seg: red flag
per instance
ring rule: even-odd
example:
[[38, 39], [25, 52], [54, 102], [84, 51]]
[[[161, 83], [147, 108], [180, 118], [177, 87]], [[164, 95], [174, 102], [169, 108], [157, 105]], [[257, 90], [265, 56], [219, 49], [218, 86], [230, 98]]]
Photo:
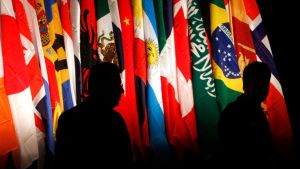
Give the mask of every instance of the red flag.
[[[125, 57], [121, 60], [124, 60], [125, 82], [123, 85], [125, 91], [123, 97], [120, 102], [119, 106], [115, 108], [122, 114], [122, 115], [125, 120], [132, 142], [135, 157], [138, 150], [141, 154], [142, 149], [141, 146], [141, 137], [140, 133], [139, 120], [137, 108], [137, 104], [134, 77], [134, 35], [132, 11], [131, 9], [130, 0], [119, 0], [118, 2], [119, 14], [121, 29], [123, 52], [124, 56], [118, 56], [121, 57]], [[112, 13], [115, 11], [111, 11]]]
[[256, 61], [256, 55], [252, 38], [252, 36], [250, 28], [248, 24], [248, 20], [243, 1], [229, 1], [229, 14], [231, 21], [231, 26], [233, 34], [234, 42], [237, 55], [238, 59], [238, 62], [241, 74], [242, 74], [243, 71], [245, 66], [250, 63], [254, 61]]
[[97, 34], [96, 23], [95, 8], [94, 1], [92, 0], [83, 0], [85, 1], [81, 1], [80, 8], [80, 17], [81, 21], [80, 30], [80, 52], [81, 56], [82, 76], [82, 93], [84, 98], [88, 96], [88, 77], [90, 69], [93, 65], [95, 65], [97, 60], [99, 60], [97, 49]]
[[34, 108], [30, 91], [29, 82], [28, 72], [25, 61], [21, 42], [20, 38], [20, 34], [14, 12], [13, 5], [11, 0], [1, 1], [1, 10], [2, 49], [3, 54], [4, 76], [4, 80], [5, 88], [7, 92], [17, 134], [19, 143], [19, 149], [13, 152], [14, 160], [16, 168], [25, 168], [29, 167], [34, 160], [38, 159], [38, 151], [36, 129], [34, 119]]
[[181, 111], [181, 115], [185, 122], [185, 126], [189, 132], [185, 134], [187, 134], [190, 138], [190, 142], [187, 142], [184, 144], [190, 147], [188, 148], [196, 152], [198, 150], [197, 141], [197, 132], [196, 119], [194, 107], [194, 101], [192, 89], [191, 74], [191, 61], [189, 44], [188, 33], [187, 9], [187, 0], [173, 0], [174, 10], [174, 27], [175, 47], [177, 66], [177, 77], [178, 93]]
[[146, 63], [146, 53], [144, 37], [143, 14], [142, 1], [140, 0], [133, 0], [132, 3], [133, 10], [134, 28], [134, 64], [135, 82], [137, 101], [137, 107], [138, 109], [141, 132], [142, 143], [145, 150], [150, 150], [149, 130], [148, 123], [148, 119], [146, 103], [146, 82], [147, 78], [146, 69], [147, 64]]
[[73, 42], [72, 30], [71, 26], [70, 13], [69, 4], [70, 6], [70, 0], [61, 0], [59, 4], [60, 15], [61, 19], [62, 29], [63, 27], [64, 44], [66, 56], [67, 63], [69, 72], [70, 82], [71, 92], [71, 96], [74, 106], [76, 105], [76, 77], [74, 49]]
[[[2, 50], [1, 46], [2, 48], [1, 39], [0, 44], [0, 99], [0, 139], [1, 137], [0, 141], [0, 158], [2, 157], [9, 152], [18, 148], [18, 144], [15, 129], [13, 122], [11, 111], [7, 95], [4, 86], [4, 77], [3, 79], [4, 73], [3, 69]], [[3, 169], [6, 161], [4, 158], [0, 161], [0, 169], [3, 165]], [[1, 37], [1, 28], [0, 30], [0, 39]]]

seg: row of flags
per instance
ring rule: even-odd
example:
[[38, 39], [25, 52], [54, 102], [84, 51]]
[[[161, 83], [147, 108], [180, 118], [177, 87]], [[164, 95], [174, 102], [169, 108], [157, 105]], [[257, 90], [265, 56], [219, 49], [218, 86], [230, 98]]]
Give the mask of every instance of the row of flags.
[[30, 166], [36, 159], [41, 169], [46, 156], [55, 156], [55, 133], [59, 116], [65, 111], [81, 103], [88, 95], [87, 85], [90, 68], [98, 62], [111, 62], [119, 66], [124, 89], [124, 94], [116, 109], [125, 120], [130, 136], [134, 158], [153, 158], [164, 161], [174, 158], [183, 159], [187, 150], [196, 156], [208, 158], [217, 146], [217, 125], [220, 114], [227, 104], [236, 99], [242, 92], [242, 72], [246, 65], [257, 60], [267, 63], [272, 71], [270, 93], [266, 101], [262, 104], [269, 121], [275, 143], [283, 153], [288, 153], [292, 140], [292, 134], [286, 106], [273, 59], [271, 50], [258, 8], [254, 0], [209, 0], [210, 18], [203, 18], [202, 3], [197, 0], [83, 0], [1, 0], [0, 43], [0, 168], [11, 151], [15, 166], [22, 169]]

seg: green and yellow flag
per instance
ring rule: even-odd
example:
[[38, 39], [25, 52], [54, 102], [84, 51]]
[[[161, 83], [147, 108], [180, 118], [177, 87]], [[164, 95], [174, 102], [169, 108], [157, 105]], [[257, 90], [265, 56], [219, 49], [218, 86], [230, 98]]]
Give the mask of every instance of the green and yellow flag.
[[237, 60], [237, 57], [234, 46], [232, 36], [230, 29], [228, 16], [225, 9], [224, 0], [210, 0], [210, 13], [211, 27], [212, 57], [213, 73], [215, 80], [217, 97], [217, 101], [221, 112], [225, 108], [227, 104], [235, 100], [243, 91], [242, 84], [242, 80]]

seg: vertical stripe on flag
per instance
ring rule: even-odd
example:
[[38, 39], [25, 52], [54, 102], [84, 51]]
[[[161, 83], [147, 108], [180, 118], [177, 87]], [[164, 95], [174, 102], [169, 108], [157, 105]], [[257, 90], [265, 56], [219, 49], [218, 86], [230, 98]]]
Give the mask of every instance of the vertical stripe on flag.
[[150, 142], [155, 153], [158, 158], [162, 160], [168, 160], [171, 155], [170, 148], [167, 140], [165, 131], [164, 114], [163, 106], [161, 89], [160, 72], [160, 62], [158, 45], [158, 41], [157, 36], [158, 38], [157, 30], [153, 0], [142, 1], [144, 14], [143, 18], [144, 26], [144, 31], [146, 47], [147, 61], [147, 79], [148, 83], [147, 88], [147, 101], [149, 122], [150, 136]]
[[81, 60], [82, 76], [82, 95], [83, 99], [87, 97], [88, 97], [88, 78], [90, 70], [91, 67], [96, 64], [96, 63], [99, 59], [99, 57], [97, 51], [97, 47], [96, 20], [95, 9], [94, 0], [83, 0], [85, 1], [81, 1], [80, 6], [80, 51]]
[[[45, 85], [48, 81], [49, 91], [48, 89], [46, 84], [45, 86], [45, 90], [50, 92], [50, 100], [52, 109], [52, 113], [51, 118], [49, 115], [48, 117], [48, 122], [50, 122], [49, 120], [52, 119], [52, 124], [53, 132], [54, 136], [56, 131], [57, 126], [57, 122], [58, 116], [63, 110], [62, 100], [61, 87], [60, 83], [61, 79], [58, 72], [56, 71], [54, 63], [57, 61], [58, 57], [53, 48], [52, 47], [53, 40], [49, 40], [54, 37], [54, 34], [49, 32], [49, 25], [48, 20], [46, 14], [44, 2], [43, 0], [35, 0], [35, 5], [39, 26], [39, 30], [43, 49], [45, 64], [47, 72], [47, 76], [44, 75], [46, 75], [43, 71], [44, 64], [43, 61], [43, 57], [39, 56]], [[49, 128], [51, 124], [48, 124]], [[45, 78], [47, 77], [48, 79]], [[54, 148], [53, 151], [54, 153]]]
[[177, 77], [178, 93], [180, 105], [181, 115], [184, 120], [188, 130], [188, 134], [191, 139], [191, 143], [189, 143], [189, 147], [193, 152], [197, 152], [198, 148], [198, 138], [196, 122], [196, 118], [194, 106], [194, 99], [192, 85], [191, 76], [191, 63], [189, 43], [188, 32], [188, 27], [187, 14], [188, 16], [187, 0], [174, 0], [173, 3], [174, 12], [173, 10], [174, 20], [174, 27], [175, 47], [177, 67]]
[[115, 64], [119, 66], [119, 62], [115, 43], [115, 39], [112, 24], [111, 25], [112, 21], [111, 15], [109, 9], [108, 3], [107, 1], [99, 0], [100, 1], [95, 1], [96, 14], [97, 24], [97, 39], [98, 53], [101, 61], [114, 63]]
[[293, 139], [291, 127], [287, 109], [284, 98], [281, 86], [279, 82], [279, 77], [275, 65], [269, 41], [263, 25], [261, 16], [257, 5], [255, 1], [244, 0], [244, 2], [249, 21], [249, 25], [251, 30], [254, 43], [255, 50], [257, 55], [257, 59], [261, 61], [266, 63], [271, 69], [272, 74], [271, 77], [271, 82], [268, 96], [265, 102], [265, 108], [272, 133], [273, 139], [275, 145], [284, 157], [288, 157], [292, 150]]
[[[0, 104], [0, 139], [1, 137], [0, 141], [0, 158], [12, 151], [18, 148], [18, 141], [16, 135], [15, 129], [12, 117], [12, 113], [10, 107], [7, 94], [5, 90], [4, 83], [4, 71], [3, 67], [2, 50], [2, 42], [1, 19], [0, 22], [0, 99], [1, 97]], [[3, 161], [5, 164], [6, 160], [2, 161], [0, 161], [0, 169], [3, 164], [4, 166]]]
[[82, 83], [81, 64], [80, 45], [80, 7], [79, 0], [71, 0], [67, 2], [71, 3], [69, 5], [71, 18], [73, 41], [74, 50], [75, 60], [75, 68], [76, 94], [76, 102], [77, 104], [81, 103], [82, 90]]
[[31, 35], [33, 46], [34, 44], [35, 54], [37, 55], [42, 78], [43, 80], [43, 84], [45, 93], [44, 96], [40, 102], [36, 105], [36, 109], [41, 113], [43, 120], [45, 124], [44, 125], [46, 128], [46, 145], [49, 151], [53, 156], [54, 154], [54, 138], [53, 134], [52, 115], [52, 110], [51, 106], [50, 95], [47, 70], [44, 55], [42, 45], [37, 18], [35, 7], [34, 0], [24, 0], [23, 3], [27, 18], [27, 20], [29, 28]]
[[217, 96], [217, 99], [220, 111], [222, 111], [227, 105], [229, 103], [233, 101], [243, 92], [241, 75], [240, 74], [240, 70], [238, 66], [237, 58], [229, 26], [229, 21], [228, 16], [225, 10], [224, 2], [221, 0], [211, 0], [210, 3], [211, 37], [212, 52], [212, 56], [213, 73], [215, 80]]
[[[67, 110], [73, 107], [73, 102], [71, 90], [69, 72], [67, 60], [65, 51], [63, 34], [63, 30], [58, 7], [56, 0], [45, 0], [45, 6], [47, 19], [49, 23], [50, 41], [55, 56], [56, 54], [58, 59], [54, 62], [56, 71], [57, 71], [59, 76], [60, 76], [60, 80], [58, 85], [61, 86], [61, 95], [63, 107], [63, 110]], [[60, 115], [61, 114], [55, 114], [54, 117], [55, 124]]]
[[[120, 22], [122, 31], [121, 36], [122, 34], [122, 43], [125, 45], [122, 45], [124, 53], [124, 59], [125, 83], [127, 84], [122, 86], [126, 92], [124, 93], [122, 98], [126, 104], [122, 105], [128, 107], [121, 107], [121, 103], [119, 104], [120, 108], [120, 113], [124, 112], [123, 116], [127, 124], [128, 129], [132, 139], [133, 145], [134, 158], [137, 158], [140, 153], [145, 157], [145, 153], [143, 150], [141, 143], [141, 134], [138, 115], [136, 94], [134, 74], [134, 30], [132, 8], [129, 0], [119, 0], [118, 3]], [[123, 56], [119, 56], [119, 58], [121, 57]]]
[[[76, 95], [77, 97], [76, 90], [76, 79], [75, 74], [76, 76], [75, 63], [75, 59], [73, 41], [72, 30], [71, 25], [70, 12], [69, 3], [70, 5], [70, 0], [60, 0], [59, 6], [61, 19], [61, 22], [63, 30], [64, 45], [66, 58], [69, 72], [70, 89], [72, 102], [74, 107], [76, 104]], [[71, 98], [66, 98], [69, 99]]]
[[218, 122], [220, 115], [218, 108], [216, 97], [216, 92], [215, 85], [212, 72], [211, 59], [210, 61], [211, 55], [209, 48], [209, 42], [207, 34], [204, 25], [202, 14], [202, 10], [200, 4], [197, 0], [188, 0], [188, 14], [189, 28], [190, 46], [190, 50], [192, 58], [192, 73], [193, 77], [192, 79], [193, 85], [194, 101], [197, 120], [199, 137], [199, 146], [201, 157], [205, 159], [209, 158], [209, 155], [211, 155], [217, 147], [217, 128]]
[[242, 75], [245, 66], [250, 63], [254, 61], [256, 61], [256, 55], [252, 38], [251, 31], [248, 24], [248, 20], [243, 1], [229, 1], [229, 16], [231, 20], [231, 26], [234, 38], [235, 47], [237, 55], [239, 68], [240, 68], [240, 72]]
[[31, 35], [27, 21], [27, 18], [24, 7], [23, 2], [19, 0], [13, 0], [13, 4], [16, 16], [17, 23], [20, 33], [20, 37], [22, 45], [25, 60], [29, 77], [29, 82], [32, 99], [35, 109], [34, 113], [36, 130], [37, 134], [39, 154], [38, 164], [41, 168], [44, 164], [46, 150], [45, 152], [45, 131], [42, 117], [42, 113], [44, 116], [47, 112], [47, 106], [45, 96], [45, 90], [40, 68], [38, 62], [34, 46], [31, 39]]
[[143, 148], [146, 152], [150, 151], [149, 127], [148, 122], [148, 117], [146, 99], [146, 86], [147, 76], [146, 69], [147, 71], [146, 55], [146, 51], [144, 39], [143, 13], [142, 4], [142, 0], [132, 0], [133, 13], [134, 25], [134, 66], [135, 80], [135, 84], [137, 103], [136, 101], [137, 107], [139, 120], [139, 124], [141, 131], [141, 136]]
[[29, 82], [25, 60], [24, 58], [20, 36], [16, 20], [12, 2], [11, 0], [1, 1], [0, 8], [1, 13], [2, 49], [3, 58], [4, 78], [4, 85], [8, 95], [9, 102], [13, 117], [14, 124], [15, 126], [19, 144], [20, 148], [13, 152], [14, 162], [16, 167], [19, 168], [24, 169], [30, 166], [34, 160], [38, 159], [38, 150], [36, 130], [35, 126], [34, 117], [34, 108], [30, 91]]

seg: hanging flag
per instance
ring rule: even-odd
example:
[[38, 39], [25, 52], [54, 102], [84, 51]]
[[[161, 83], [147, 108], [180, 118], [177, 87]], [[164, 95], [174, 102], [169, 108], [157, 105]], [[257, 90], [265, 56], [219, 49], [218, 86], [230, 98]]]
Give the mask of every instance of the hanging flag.
[[211, 55], [209, 49], [209, 42], [207, 34], [205, 29], [203, 20], [201, 7], [200, 3], [196, 0], [188, 0], [188, 15], [189, 29], [190, 47], [190, 51], [192, 58], [192, 77], [193, 87], [194, 101], [197, 120], [198, 127], [200, 154], [204, 159], [208, 159], [211, 154], [217, 147], [217, 128], [218, 122], [220, 115], [218, 108], [216, 96], [216, 92], [214, 80], [212, 72], [211, 59], [210, 61]]
[[289, 118], [281, 86], [279, 82], [279, 76], [277, 72], [272, 53], [269, 41], [263, 25], [261, 16], [257, 5], [255, 1], [248, 0], [244, 0], [246, 11], [249, 21], [249, 25], [251, 30], [254, 43], [255, 50], [257, 55], [257, 59], [261, 61], [266, 63], [270, 68], [272, 73], [271, 78], [271, 82], [268, 96], [263, 106], [267, 116], [270, 126], [273, 138], [273, 141], [278, 149], [285, 158], [291, 155], [293, 140], [292, 132]]
[[[132, 9], [130, 0], [120, 0], [117, 2], [118, 4], [120, 21], [122, 33], [121, 32], [122, 39], [122, 43], [124, 58], [125, 85], [123, 83], [124, 92], [123, 97], [119, 105], [120, 106], [119, 110], [116, 108], [120, 113], [124, 112], [123, 115], [125, 122], [128, 121], [127, 125], [133, 144], [134, 159], [138, 157], [141, 152], [144, 157], [145, 153], [143, 150], [141, 142], [141, 133], [140, 129], [138, 112], [137, 107], [136, 91], [135, 87], [134, 70], [134, 27]], [[121, 104], [122, 101], [126, 102], [126, 104]], [[123, 56], [118, 56], [121, 57]]]
[[228, 16], [225, 9], [224, 2], [221, 0], [210, 0], [210, 12], [212, 49], [212, 61], [213, 73], [215, 80], [217, 97], [218, 105], [221, 112], [227, 105], [229, 103], [233, 101], [243, 92], [241, 75], [240, 74], [240, 70], [238, 66], [237, 58], [235, 50], [233, 43], [232, 36], [230, 29]]
[[85, 1], [81, 1], [80, 6], [80, 51], [81, 60], [82, 76], [82, 96], [84, 100], [89, 95], [88, 92], [88, 80], [90, 69], [93, 65], [95, 65], [98, 60], [99, 62], [99, 57], [97, 51], [97, 47], [96, 20], [95, 9], [94, 0], [83, 0]]
[[30, 91], [29, 80], [27, 69], [20, 38], [20, 34], [17, 23], [12, 2], [11, 0], [1, 1], [0, 7], [1, 15], [1, 35], [3, 63], [4, 73], [4, 85], [8, 95], [9, 102], [18, 139], [19, 144], [20, 148], [13, 152], [14, 164], [18, 169], [24, 169], [28, 167], [39, 157], [38, 152], [38, 148], [36, 130], [34, 118], [34, 107]]
[[[4, 71], [3, 67], [2, 50], [2, 42], [1, 19], [0, 22], [0, 99], [1, 97], [0, 104], [0, 139], [1, 137], [0, 141], [0, 159], [7, 155], [10, 152], [17, 149], [18, 147], [18, 141], [16, 135], [15, 129], [12, 117], [12, 113], [10, 107], [7, 94], [5, 90], [4, 83]], [[3, 162], [1, 159], [0, 164], [0, 168], [3, 167], [3, 169], [6, 162], [3, 158]]]
[[[54, 36], [53, 31], [50, 35], [49, 28], [49, 23], [46, 14], [44, 2], [43, 0], [35, 0], [35, 5], [39, 26], [40, 35], [43, 48], [44, 58], [47, 71], [49, 88], [51, 105], [52, 109], [52, 120], [53, 134], [55, 135], [57, 124], [58, 117], [61, 113], [63, 110], [62, 95], [61, 82], [61, 78], [59, 74], [56, 70], [55, 63], [59, 59], [52, 46]], [[41, 59], [40, 62], [42, 66], [44, 64], [43, 63]], [[42, 76], [45, 77], [45, 75]], [[48, 81], [43, 81], [46, 82]]]
[[[142, 0], [132, 0], [133, 15], [134, 21], [133, 19], [134, 29], [134, 64], [135, 82], [136, 96], [137, 100], [136, 101], [138, 113], [139, 121], [139, 126], [141, 130], [141, 135], [143, 150], [147, 152], [151, 152], [150, 148], [149, 129], [148, 121], [148, 117], [146, 101], [146, 87], [147, 75], [146, 70], [147, 72], [146, 53], [144, 34], [143, 17], [143, 15]], [[147, 153], [144, 156], [144, 158], [147, 158]]]
[[38, 58], [38, 64], [40, 68], [45, 94], [41, 95], [44, 96], [40, 102], [36, 107], [39, 112], [40, 112], [43, 119], [44, 125], [46, 128], [46, 146], [50, 153], [54, 156], [54, 145], [55, 147], [54, 140], [53, 132], [52, 117], [52, 112], [49, 87], [47, 70], [45, 61], [45, 57], [44, 55], [40, 36], [39, 27], [36, 14], [34, 0], [23, 0], [23, 3], [26, 15], [29, 28], [31, 34], [32, 42], [34, 46], [35, 52]]
[[248, 20], [243, 1], [229, 1], [229, 16], [231, 20], [231, 26], [233, 34], [235, 47], [237, 55], [239, 68], [240, 68], [240, 74], [242, 74], [245, 67], [245, 66], [254, 61], [256, 61], [256, 55], [252, 38], [251, 31], [248, 24]]
[[63, 34], [64, 44], [66, 59], [68, 67], [69, 73], [71, 97], [73, 105], [74, 107], [76, 104], [76, 100], [77, 102], [76, 95], [77, 97], [76, 88], [76, 79], [75, 60], [74, 50], [73, 41], [72, 30], [71, 26], [70, 11], [69, 4], [70, 6], [70, 0], [60, 0], [59, 3], [59, 9], [61, 18], [61, 22], [63, 30]]
[[48, 52], [52, 54], [56, 60], [53, 61], [55, 67], [56, 75], [60, 97], [62, 111], [58, 112], [53, 115], [53, 121], [54, 133], [56, 130], [59, 117], [63, 111], [67, 110], [73, 107], [72, 95], [70, 85], [69, 73], [66, 56], [65, 51], [63, 35], [63, 31], [61, 23], [60, 16], [57, 3], [56, 0], [45, 0], [46, 17], [47, 17], [49, 32], [49, 43], [50, 47]]
[[[175, 148], [177, 155], [179, 159], [183, 159], [184, 152], [184, 148], [190, 146], [191, 142], [187, 128], [181, 116], [180, 107], [178, 99], [178, 93], [176, 79], [176, 60], [175, 51], [168, 50], [167, 44], [167, 40], [166, 31], [168, 34], [168, 38], [174, 40], [174, 34], [170, 37], [171, 30], [173, 27], [173, 15], [171, 12], [171, 18], [166, 17], [166, 19], [172, 19], [165, 24], [171, 23], [171, 25], [165, 26], [164, 20], [163, 9], [163, 1], [158, 0], [154, 0], [155, 14], [156, 15], [159, 49], [159, 55], [161, 66], [161, 86], [163, 101], [165, 122], [166, 126], [166, 133], [169, 141], [171, 145]], [[172, 8], [172, 2], [169, 7]], [[174, 43], [171, 49], [174, 49]]]
[[156, 156], [161, 160], [166, 160], [170, 159], [171, 155], [170, 148], [166, 137], [164, 117], [164, 111], [163, 106], [161, 89], [160, 72], [160, 60], [159, 56], [157, 27], [156, 23], [154, 7], [153, 0], [142, 1], [143, 5], [143, 9], [144, 13], [143, 17], [144, 27], [144, 31], [146, 47], [147, 61], [147, 79], [148, 83], [147, 88], [147, 100], [148, 112], [150, 135], [150, 142]]
[[177, 67], [177, 77], [178, 93], [180, 105], [181, 115], [184, 120], [186, 125], [188, 129], [188, 135], [191, 139], [191, 143], [188, 144], [191, 151], [197, 152], [198, 148], [197, 143], [198, 145], [198, 138], [196, 122], [196, 117], [194, 107], [194, 99], [192, 85], [191, 76], [191, 63], [189, 43], [188, 34], [188, 27], [187, 14], [188, 10], [187, 5], [187, 0], [174, 0], [173, 3], [174, 26], [175, 48]]
[[105, 0], [97, 0], [99, 1], [95, 1], [95, 5], [97, 22], [97, 39], [98, 53], [101, 61], [114, 63], [115, 64], [119, 66], [119, 61], [116, 48], [114, 34], [112, 26], [112, 20], [111, 15], [109, 9], [108, 2]]
[[[70, 82], [68, 65], [65, 51], [63, 35], [63, 31], [61, 21], [58, 7], [57, 2], [56, 0], [45, 0], [45, 5], [47, 20], [49, 24], [50, 41], [50, 45], [51, 43], [54, 54], [55, 55], [57, 55], [57, 60], [55, 63], [54, 62], [56, 71], [58, 72], [61, 80], [59, 85], [61, 86], [62, 92], [61, 90], [62, 95], [63, 111], [67, 110], [73, 107], [74, 105], [72, 99], [72, 95], [70, 86]], [[60, 115], [60, 114], [55, 115], [54, 113], [54, 120], [56, 121]]]
[[72, 29], [73, 41], [75, 60], [75, 72], [76, 92], [76, 102], [77, 104], [81, 103], [82, 97], [82, 83], [81, 64], [80, 45], [80, 7], [79, 0], [71, 0], [67, 2], [69, 2], [69, 6], [71, 19]]
[[27, 21], [27, 17], [24, 8], [23, 1], [17, 0], [13, 0], [13, 5], [15, 12], [17, 25], [20, 32], [20, 37], [22, 45], [24, 56], [23, 56], [25, 60], [28, 72], [29, 78], [29, 82], [32, 99], [35, 109], [34, 114], [36, 130], [38, 145], [39, 154], [38, 165], [41, 169], [44, 164], [46, 150], [45, 149], [45, 130], [42, 115], [46, 115], [48, 113], [46, 100], [45, 96], [46, 94], [40, 68], [38, 63], [38, 59], [35, 53], [35, 49], [31, 39], [31, 35]]

